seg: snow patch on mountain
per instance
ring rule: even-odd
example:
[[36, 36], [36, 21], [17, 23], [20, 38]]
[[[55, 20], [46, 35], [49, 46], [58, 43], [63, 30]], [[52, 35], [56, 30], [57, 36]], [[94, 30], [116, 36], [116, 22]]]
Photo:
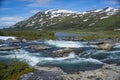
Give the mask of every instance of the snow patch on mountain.
[[114, 31], [120, 31], [120, 29], [114, 29]]
[[84, 21], [85, 22], [89, 20], [87, 19], [86, 19], [82, 21]]
[[100, 19], [104, 19], [110, 17], [108, 16], [103, 16], [105, 17], [101, 17]]
[[91, 24], [88, 25], [91, 26], [95, 25], [95, 23], [91, 23]]
[[92, 11], [94, 12], [99, 12], [103, 10], [101, 9], [97, 9], [97, 10]]

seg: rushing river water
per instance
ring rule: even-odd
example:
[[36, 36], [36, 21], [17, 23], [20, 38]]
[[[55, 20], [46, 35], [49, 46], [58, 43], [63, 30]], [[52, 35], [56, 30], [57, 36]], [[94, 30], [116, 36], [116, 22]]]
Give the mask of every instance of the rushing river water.
[[[113, 51], [95, 50], [96, 45], [88, 45], [87, 42], [73, 41], [59, 41], [47, 40], [45, 41], [38, 41], [20, 42], [14, 43], [14, 44], [9, 42], [3, 43], [0, 44], [0, 46], [17, 46], [17, 45], [21, 46], [21, 49], [14, 50], [8, 51], [0, 51], [0, 60], [5, 62], [9, 62], [10, 60], [15, 58], [15, 57], [19, 59], [20, 60], [25, 60], [29, 65], [33, 66], [37, 65], [44, 66], [56, 66], [61, 68], [65, 71], [72, 71], [85, 70], [89, 69], [96, 68], [106, 63], [120, 63], [120, 44], [118, 43], [116, 43], [116, 46], [115, 46]], [[52, 52], [62, 48], [67, 48], [65, 47], [73, 48], [77, 48], [79, 49], [84, 48], [84, 51], [80, 52], [79, 55], [76, 55], [74, 51], [69, 53], [69, 55], [68, 56], [60, 57], [51, 56]], [[42, 45], [46, 45], [50, 47], [50, 49], [48, 50], [44, 50], [36, 51], [29, 48], [30, 45], [38, 45], [38, 44]]]

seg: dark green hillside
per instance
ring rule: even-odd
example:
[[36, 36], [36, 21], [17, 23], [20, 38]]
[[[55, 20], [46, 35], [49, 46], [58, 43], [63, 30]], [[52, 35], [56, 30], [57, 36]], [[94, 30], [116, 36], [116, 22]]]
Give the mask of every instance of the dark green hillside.
[[119, 13], [108, 18], [101, 20], [94, 25], [93, 28], [95, 29], [106, 30], [110, 30], [119, 29], [120, 27], [120, 11]]

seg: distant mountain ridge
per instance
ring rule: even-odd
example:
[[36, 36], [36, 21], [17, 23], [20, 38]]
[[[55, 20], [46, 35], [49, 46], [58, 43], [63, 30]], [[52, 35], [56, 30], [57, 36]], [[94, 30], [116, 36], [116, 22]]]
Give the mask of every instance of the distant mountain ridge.
[[52, 9], [44, 11], [41, 11], [36, 14], [28, 19], [17, 23], [11, 27], [7, 29], [10, 30], [33, 30], [31, 31], [36, 30], [34, 31], [39, 30], [37, 31], [46, 30], [74, 30], [72, 29], [76, 30], [81, 29], [79, 30], [84, 29], [108, 29], [113, 30], [111, 29], [116, 29], [120, 28], [120, 9], [118, 8], [119, 9], [115, 8], [107, 7], [106, 8], [93, 10], [84, 12], [79, 12], [67, 10], [61, 9], [55, 9], [57, 10]]

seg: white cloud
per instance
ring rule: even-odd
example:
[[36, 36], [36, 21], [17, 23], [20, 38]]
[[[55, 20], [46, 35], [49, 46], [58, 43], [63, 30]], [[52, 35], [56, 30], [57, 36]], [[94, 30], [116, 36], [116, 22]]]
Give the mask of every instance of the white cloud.
[[23, 17], [14, 16], [12, 17], [2, 17], [1, 16], [0, 21], [17, 21], [15, 20], [19, 21], [23, 19]]
[[39, 12], [41, 10], [31, 10], [30, 13], [34, 14]]
[[115, 5], [119, 4], [118, 0], [105, 0], [105, 2], [103, 3], [110, 5]]
[[23, 1], [29, 2], [31, 3], [26, 6], [33, 7], [39, 7], [40, 5], [44, 5], [50, 2], [52, 0], [20, 0]]
[[42, 3], [40, 4], [45, 3], [47, 3], [52, 0], [22, 0], [20, 1], [25, 1], [35, 3]]
[[24, 20], [25, 18], [24, 17], [14, 16], [9, 16], [7, 17], [0, 17], [0, 26], [1, 28], [5, 27], [9, 27], [20, 21]]

